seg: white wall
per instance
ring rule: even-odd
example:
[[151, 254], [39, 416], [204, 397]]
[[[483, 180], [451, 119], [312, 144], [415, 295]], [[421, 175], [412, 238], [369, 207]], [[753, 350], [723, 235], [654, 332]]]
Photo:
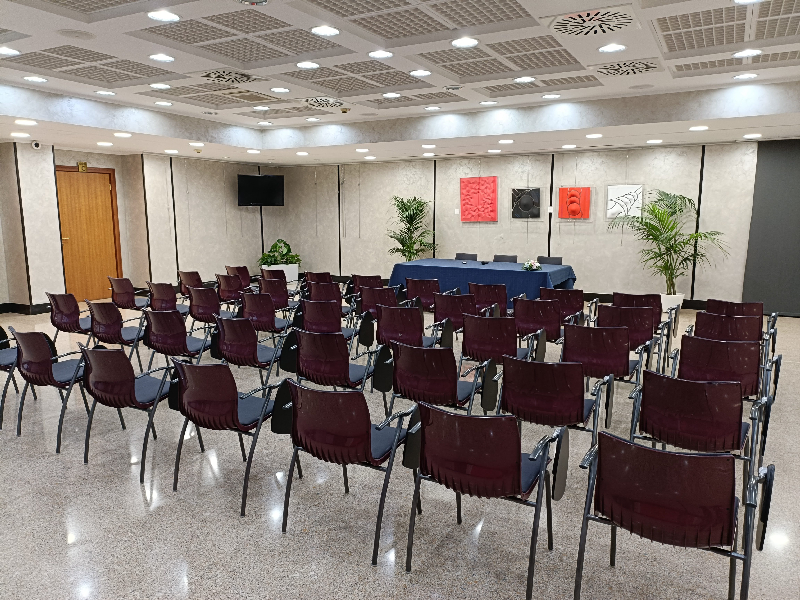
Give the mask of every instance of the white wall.
[[172, 190], [171, 159], [165, 156], [143, 155], [142, 157], [150, 260], [150, 264], [152, 281], [177, 283], [177, 270], [174, 217]]
[[0, 303], [30, 304], [23, 236], [15, 158], [14, 154], [15, 150], [13, 143], [0, 144], [0, 202]]

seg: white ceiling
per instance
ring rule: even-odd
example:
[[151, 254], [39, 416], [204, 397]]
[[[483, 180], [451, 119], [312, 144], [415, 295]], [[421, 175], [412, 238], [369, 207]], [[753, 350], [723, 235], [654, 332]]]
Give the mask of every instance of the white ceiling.
[[[247, 154], [242, 144], [206, 143], [202, 157], [293, 163], [312, 161], [336, 162], [361, 159], [354, 151], [336, 140], [336, 127], [380, 121], [373, 128], [391, 128], [431, 114], [424, 108], [439, 105], [441, 114], [485, 112], [643, 95], [656, 99], [665, 94], [752, 85], [732, 79], [739, 73], [756, 73], [758, 85], [800, 80], [800, 0], [773, 0], [742, 6], [730, 0], [640, 0], [608, 6], [583, 0], [287, 0], [271, 0], [266, 7], [249, 7], [233, 0], [0, 0], [0, 44], [19, 51], [20, 55], [0, 60], [0, 84], [158, 112], [165, 117], [181, 117], [269, 132], [327, 127], [332, 134], [329, 144], [316, 143], [309, 157], [297, 157], [295, 144], [264, 143], [261, 155]], [[748, 116], [705, 122], [711, 131], [687, 134], [687, 124], [653, 118], [648, 125], [607, 127], [601, 146], [643, 145], [648, 139], [663, 139], [664, 144], [734, 141], [755, 127], [766, 137], [785, 137], [800, 134], [798, 114], [789, 112], [780, 119]], [[125, 140], [112, 137], [114, 123], [97, 122], [97, 127], [76, 126], [66, 118], [37, 125], [35, 137], [62, 147], [124, 152], [159, 152], [174, 148], [187, 155], [188, 136], [141, 134]], [[504, 151], [526, 152], [559, 149], [564, 143], [587, 147], [584, 130], [521, 133]], [[379, 143], [359, 144], [381, 160], [420, 156], [422, 138], [388, 140], [384, 130]], [[491, 136], [465, 135], [437, 142], [436, 154], [484, 153], [494, 145]], [[242, 83], [220, 83], [203, 76], [212, 71], [236, 72], [252, 80]], [[181, 17], [179, 23], [165, 25], [147, 18], [147, 11], [165, 8]], [[313, 96], [340, 100], [347, 113], [337, 108], [309, 108], [304, 100]], [[468, 34], [481, 42], [472, 50], [453, 49], [451, 41]], [[327, 39], [309, 33], [317, 25], [333, 25], [342, 33]], [[6, 110], [0, 121], [0, 138], [5, 138], [15, 115]], [[749, 47], [763, 50], [756, 58], [734, 59], [732, 53]], [[601, 54], [597, 48], [610, 43], [626, 45], [624, 52]], [[366, 56], [378, 48], [392, 51], [394, 57], [377, 61]], [[176, 61], [162, 64], [148, 58], [154, 53], [169, 53]], [[319, 63], [318, 70], [298, 70], [300, 60]], [[408, 74], [417, 69], [430, 70], [432, 75], [419, 79]], [[533, 84], [514, 84], [514, 77], [535, 76]], [[151, 89], [150, 83], [166, 83], [173, 87], [163, 92]], [[28, 83], [23, 76], [45, 76], [47, 83]], [[113, 148], [97, 148], [96, 141], [113, 141]], [[386, 92], [399, 92], [401, 98], [383, 99]], [[201, 127], [195, 127], [197, 140], [206, 141]], [[97, 96], [96, 90], [114, 91], [115, 96]], [[162, 99], [173, 103], [169, 108], [153, 105]], [[289, 88], [289, 94], [271, 92], [276, 87]], [[560, 94], [558, 99], [543, 99], [545, 93]], [[318, 124], [305, 121], [309, 115], [321, 119]], [[275, 125], [258, 126], [263, 119]], [[492, 99], [494, 106], [479, 105]]]

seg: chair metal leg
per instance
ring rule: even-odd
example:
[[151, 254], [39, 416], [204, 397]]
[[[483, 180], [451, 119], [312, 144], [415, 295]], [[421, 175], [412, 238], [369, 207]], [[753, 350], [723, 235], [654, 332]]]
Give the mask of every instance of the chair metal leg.
[[[244, 517], [245, 513], [250, 474], [253, 459], [256, 446], [265, 415], [263, 411], [256, 429], [254, 433], [248, 457], [247, 458], [247, 464], [244, 478], [242, 499], [241, 512], [240, 516]], [[244, 448], [241, 434], [239, 434], [239, 438], [243, 453], [244, 453]], [[265, 410], [267, 405], [265, 402]]]
[[[418, 498], [417, 506], [417, 510], [418, 514], [422, 514], [421, 498], [421, 494], [419, 500]], [[416, 480], [417, 474], [417, 468], [413, 468], [412, 471], [412, 475], [414, 479], [415, 480]]]
[[157, 351], [153, 350], [150, 357], [148, 364], [148, 369], [146, 370], [150, 371], [152, 367], [153, 361]]
[[552, 503], [551, 480], [550, 471], [545, 471], [545, 494], [547, 514], [548, 551], [553, 551], [553, 536], [552, 513]]
[[[25, 396], [30, 384], [26, 382], [23, 389], [18, 408], [17, 434], [18, 438], [21, 434], [21, 423], [24, 405]], [[63, 416], [63, 410], [62, 413]]]
[[297, 461], [296, 461], [298, 473], [298, 477], [299, 479], [303, 479], [302, 467], [301, 466], [300, 457], [298, 453]]
[[37, 392], [36, 394], [35, 386], [31, 385], [31, 390], [33, 397], [34, 401], [37, 401], [38, 399]]
[[194, 426], [197, 434], [198, 442], [202, 453], [206, 452], [205, 451], [204, 445], [200, 429], [201, 428], [196, 425]]
[[416, 516], [417, 512], [416, 509], [419, 501], [421, 480], [421, 474], [417, 473], [415, 479], [415, 489], [411, 508], [409, 528], [407, 548], [406, 565], [406, 572], [411, 572], [413, 549], [413, 541], [414, 537]]
[[[545, 477], [540, 476], [539, 481], [532, 533], [531, 540], [527, 581], [527, 585], [526, 600], [531, 600], [532, 596], [532, 589], [535, 566], [536, 553], [538, 537], [538, 533], [545, 480]], [[545, 466], [547, 457], [545, 453]]]
[[88, 417], [89, 409], [89, 408], [84, 388], [82, 382], [79, 382], [79, 389], [81, 393], [84, 405]]
[[[729, 576], [729, 585], [728, 600], [736, 600], [736, 587], [737, 565], [737, 559], [730, 557]], [[738, 536], [735, 536], [733, 542], [732, 551], [736, 552], [738, 544]]]
[[593, 499], [594, 485], [596, 477], [596, 465], [592, 465], [590, 474], [584, 510], [580, 537], [578, 558], [576, 572], [574, 592], [574, 600], [580, 600], [581, 594], [582, 578], [584, 565], [587, 534], [588, 532], [589, 516]]
[[295, 446], [294, 449], [287, 478], [284, 505], [282, 527], [282, 533], [286, 533], [288, 517], [289, 502], [294, 471], [295, 466], [298, 462], [298, 455], [300, 448]]
[[345, 494], [349, 494], [349, 486], [347, 469], [347, 465], [342, 465], [343, 473], [343, 477], [345, 490]]
[[182, 450], [183, 443], [189, 420], [188, 418], [185, 418], [184, 422], [179, 438], [179, 442], [177, 447], [175, 464], [174, 471], [173, 491], [177, 491], [177, 487], [179, 471], [179, 467]]
[[12, 369], [11, 374], [11, 379], [13, 386], [14, 384], [15, 391], [18, 395], [19, 393], [19, 389]]
[[60, 332], [61, 331], [57, 329], [54, 336], [53, 340], [53, 344], [55, 345], [57, 341], [58, 336]]
[[247, 462], [247, 455], [244, 444], [243, 437], [241, 433], [242, 432], [238, 432], [238, 436], [240, 445], [240, 448], [242, 455], [243, 462]]
[[5, 402], [9, 385], [13, 378], [13, 367], [7, 376], [5, 384], [2, 395], [0, 398], [0, 430], [2, 430], [4, 409]]
[[[389, 412], [389, 408], [387, 402], [386, 392], [382, 392], [384, 408], [385, 412], [385, 416], [388, 417], [390, 413]], [[1, 422], [0, 420], [0, 424], [1, 426]]]
[[740, 600], [748, 600], [749, 594], [750, 573], [752, 561], [754, 524], [756, 505], [748, 502], [746, 505], [744, 530], [742, 548], [742, 553], [745, 557], [743, 567], [740, 591]]
[[399, 435], [402, 428], [402, 417], [398, 424], [396, 436], [391, 455], [387, 464], [377, 518], [372, 560], [372, 565], [376, 567], [379, 547], [381, 529], [386, 497], [394, 461], [395, 459]]
[[158, 396], [152, 408], [148, 412], [148, 423], [145, 431], [141, 457], [140, 474], [140, 484], [144, 484], [144, 479], [146, 464], [146, 458], [150, 432], [152, 431], [153, 433], [154, 440], [157, 439], [154, 423], [153, 424], [154, 417], [159, 401]]
[[462, 524], [461, 498], [461, 494], [460, 492], [456, 492], [456, 497], [457, 519], [457, 524]]
[[122, 412], [120, 408], [117, 408], [117, 411], [118, 415], [121, 425], [123, 431], [126, 430], [126, 426]]
[[94, 400], [92, 404], [88, 418], [85, 439], [84, 460], [84, 464], [88, 464], [88, 458], [90, 439], [91, 430], [93, 419], [94, 412], [97, 404], [97, 400]]
[[617, 526], [612, 524], [611, 529], [610, 552], [609, 558], [611, 567], [616, 567], [616, 557], [617, 535]]
[[209, 327], [207, 324], [204, 328], [205, 333], [204, 334], [204, 338], [200, 353], [199, 354], [197, 359], [197, 363], [199, 365], [208, 339], [209, 333]]

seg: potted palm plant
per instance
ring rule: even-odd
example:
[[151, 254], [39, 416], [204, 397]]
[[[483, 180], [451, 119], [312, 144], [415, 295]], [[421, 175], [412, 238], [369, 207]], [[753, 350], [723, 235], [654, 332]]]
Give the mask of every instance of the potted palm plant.
[[655, 189], [650, 200], [643, 205], [640, 217], [624, 214], [615, 217], [609, 224], [609, 229], [629, 227], [637, 239], [647, 246], [640, 251], [643, 266], [664, 278], [666, 285], [666, 294], [661, 294], [663, 310], [682, 303], [685, 295], [676, 291], [676, 280], [687, 274], [695, 262], [699, 265], [711, 265], [708, 253], [712, 248], [717, 248], [727, 257], [726, 245], [721, 238], [723, 234], [717, 231], [694, 231], [697, 221], [697, 210], [695, 202], [687, 197]]
[[299, 277], [299, 266], [302, 261], [299, 255], [292, 252], [290, 245], [284, 239], [279, 239], [259, 259], [258, 264], [262, 267], [266, 267], [277, 270], [282, 270], [285, 272], [287, 281], [297, 281]]
[[387, 235], [398, 244], [389, 250], [390, 254], [401, 254], [406, 262], [411, 261], [426, 253], [436, 250], [436, 245], [433, 241], [433, 232], [426, 227], [428, 216], [428, 202], [419, 197], [404, 198], [395, 195], [392, 199], [396, 212], [396, 217], [394, 222], [398, 229], [388, 231]]

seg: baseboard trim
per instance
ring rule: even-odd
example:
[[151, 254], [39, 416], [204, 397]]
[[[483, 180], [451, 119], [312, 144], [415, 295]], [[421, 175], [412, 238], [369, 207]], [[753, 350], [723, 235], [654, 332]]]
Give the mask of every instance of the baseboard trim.
[[0, 313], [13, 313], [27, 315], [35, 315], [49, 313], [50, 311], [50, 304], [46, 303], [33, 305], [29, 305], [13, 303], [0, 303]]

